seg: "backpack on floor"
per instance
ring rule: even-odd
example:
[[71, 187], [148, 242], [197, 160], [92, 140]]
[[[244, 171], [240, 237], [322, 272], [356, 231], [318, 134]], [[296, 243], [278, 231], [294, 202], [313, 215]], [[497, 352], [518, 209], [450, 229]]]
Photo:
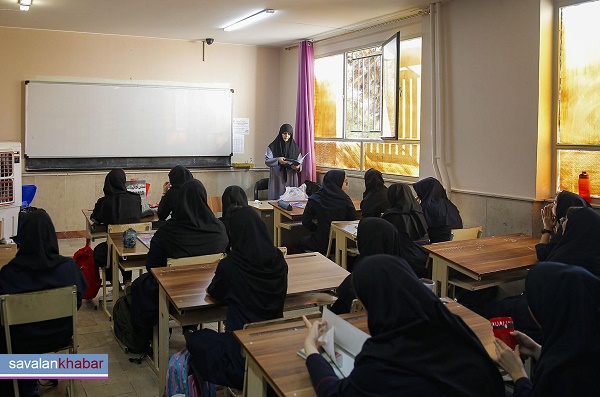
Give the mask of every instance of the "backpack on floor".
[[135, 329], [131, 320], [131, 303], [132, 299], [131, 294], [127, 294], [119, 298], [113, 306], [113, 314], [114, 332], [115, 336], [127, 349], [127, 353], [143, 354], [149, 353], [150, 343], [147, 338]]
[[190, 354], [186, 347], [180, 351], [176, 353], [170, 358], [166, 376], [166, 385], [165, 396], [169, 397], [178, 394], [183, 394], [188, 397], [216, 397], [216, 392], [215, 385], [205, 381], [200, 381], [192, 369], [190, 363]]
[[83, 299], [92, 299], [96, 297], [101, 286], [101, 281], [98, 268], [95, 264], [94, 257], [94, 252], [90, 246], [86, 244], [86, 246], [76, 251], [73, 257], [82, 272], [88, 286], [88, 287], [83, 294]]

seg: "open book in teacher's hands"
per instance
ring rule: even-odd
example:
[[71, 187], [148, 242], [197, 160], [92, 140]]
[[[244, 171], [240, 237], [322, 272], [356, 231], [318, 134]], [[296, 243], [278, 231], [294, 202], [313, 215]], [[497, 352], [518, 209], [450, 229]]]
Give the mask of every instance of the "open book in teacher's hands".
[[303, 162], [303, 161], [310, 152], [309, 152], [300, 158], [300, 160], [294, 159], [285, 158], [285, 161], [293, 165], [297, 166], [302, 164]]

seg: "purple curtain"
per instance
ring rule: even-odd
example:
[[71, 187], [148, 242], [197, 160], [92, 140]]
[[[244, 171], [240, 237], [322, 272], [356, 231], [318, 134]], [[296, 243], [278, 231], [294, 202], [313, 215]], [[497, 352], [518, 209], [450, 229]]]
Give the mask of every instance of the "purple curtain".
[[295, 123], [298, 143], [303, 155], [308, 153], [303, 163], [300, 184], [305, 180], [316, 181], [316, 168], [314, 144], [314, 51], [312, 42], [308, 41], [299, 42], [299, 63], [296, 120]]

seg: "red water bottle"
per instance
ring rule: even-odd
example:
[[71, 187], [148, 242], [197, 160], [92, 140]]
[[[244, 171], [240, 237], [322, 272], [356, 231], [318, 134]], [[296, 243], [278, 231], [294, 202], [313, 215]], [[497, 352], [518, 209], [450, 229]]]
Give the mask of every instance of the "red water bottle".
[[591, 204], [590, 187], [589, 175], [588, 175], [586, 171], [582, 171], [582, 172], [579, 176], [578, 184], [579, 194], [582, 197], [589, 203]]

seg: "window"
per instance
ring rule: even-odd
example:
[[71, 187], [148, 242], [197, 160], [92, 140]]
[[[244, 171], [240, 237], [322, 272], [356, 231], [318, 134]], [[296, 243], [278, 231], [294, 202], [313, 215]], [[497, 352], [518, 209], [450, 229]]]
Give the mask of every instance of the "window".
[[600, 41], [596, 38], [600, 37], [600, 0], [561, 7], [559, 11], [559, 56], [558, 109], [556, 143], [557, 185], [558, 190], [567, 190], [578, 193], [578, 175], [585, 170], [590, 176], [591, 195], [596, 197], [600, 196], [600, 95]]
[[351, 50], [344, 53], [315, 59], [315, 147], [317, 164], [321, 166], [362, 171], [375, 168], [385, 173], [418, 177], [419, 173], [420, 135], [421, 38], [400, 41], [398, 33], [381, 45]]

